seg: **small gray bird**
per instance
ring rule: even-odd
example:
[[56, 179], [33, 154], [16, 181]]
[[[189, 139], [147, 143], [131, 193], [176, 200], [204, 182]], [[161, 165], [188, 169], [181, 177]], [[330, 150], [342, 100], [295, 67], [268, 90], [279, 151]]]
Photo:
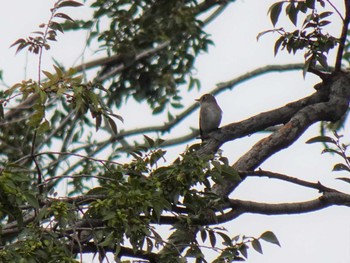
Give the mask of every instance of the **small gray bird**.
[[222, 116], [222, 111], [218, 104], [217, 103], [215, 97], [210, 94], [203, 94], [199, 99], [195, 99], [200, 103], [200, 112], [199, 121], [200, 133], [202, 140], [203, 141], [208, 138], [208, 134], [218, 128], [220, 124]]

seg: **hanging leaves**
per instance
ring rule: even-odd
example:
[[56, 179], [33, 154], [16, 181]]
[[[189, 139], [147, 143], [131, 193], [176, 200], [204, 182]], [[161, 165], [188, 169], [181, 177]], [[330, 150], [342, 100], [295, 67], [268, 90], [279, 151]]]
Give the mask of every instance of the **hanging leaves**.
[[338, 39], [332, 36], [328, 33], [324, 33], [324, 28], [331, 22], [327, 19], [334, 13], [329, 11], [318, 13], [317, 9], [320, 5], [323, 9], [325, 6], [324, 1], [317, 1], [311, 0], [306, 1], [280, 1], [273, 4], [268, 11], [272, 25], [275, 27], [278, 22], [281, 13], [284, 7], [287, 16], [292, 23], [294, 27], [298, 27], [298, 18], [301, 13], [306, 15], [301, 27], [291, 32], [287, 31], [282, 27], [278, 29], [268, 30], [259, 33], [258, 38], [267, 33], [276, 32], [281, 35], [275, 42], [274, 51], [275, 56], [279, 50], [287, 50], [287, 52], [295, 54], [298, 51], [304, 51], [304, 58], [305, 60], [303, 73], [304, 77], [311, 67], [314, 69], [317, 65], [321, 66], [324, 71], [328, 71], [329, 69], [327, 58], [327, 54], [338, 44]]
[[63, 29], [60, 23], [54, 20], [56, 18], [62, 19], [74, 22], [74, 20], [68, 15], [64, 13], [60, 12], [61, 13], [56, 13], [58, 9], [65, 7], [78, 7], [83, 5], [79, 2], [73, 1], [58, 1], [55, 5], [51, 10], [51, 18], [47, 24], [43, 23], [38, 26], [44, 30], [42, 31], [37, 31], [33, 32], [34, 36], [30, 36], [27, 38], [21, 38], [15, 41], [10, 47], [17, 47], [16, 53], [17, 53], [25, 48], [28, 48], [28, 51], [37, 54], [43, 49], [50, 50], [50, 46], [47, 41], [56, 41], [57, 31], [64, 33]]

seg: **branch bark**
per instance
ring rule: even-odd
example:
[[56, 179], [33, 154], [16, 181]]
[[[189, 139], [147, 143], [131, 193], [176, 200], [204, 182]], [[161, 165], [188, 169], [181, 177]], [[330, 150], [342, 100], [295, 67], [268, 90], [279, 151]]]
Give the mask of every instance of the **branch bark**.
[[[200, 154], [207, 154], [214, 153], [222, 145], [226, 142], [255, 132], [266, 128], [269, 126], [279, 124], [286, 122], [282, 127], [267, 137], [261, 140], [257, 143], [232, 166], [237, 170], [253, 170], [256, 168], [268, 158], [283, 149], [287, 148], [297, 140], [305, 130], [313, 124], [320, 121], [335, 121], [340, 119], [346, 112], [348, 108], [350, 97], [350, 75], [339, 72], [323, 83], [319, 90], [314, 94], [306, 98], [269, 112], [262, 113], [247, 120], [225, 126], [218, 131], [212, 133], [213, 138], [201, 149]], [[222, 196], [226, 196], [230, 194], [239, 183], [226, 180], [225, 184], [217, 185], [213, 188], [214, 192]]]
[[250, 213], [270, 215], [295, 214], [306, 213], [319, 210], [333, 205], [346, 206], [350, 206], [350, 195], [342, 193], [332, 193], [328, 192], [316, 199], [304, 202], [286, 203], [274, 204], [270, 204], [247, 201], [232, 199], [229, 201], [233, 209], [238, 209], [241, 214], [246, 213]]

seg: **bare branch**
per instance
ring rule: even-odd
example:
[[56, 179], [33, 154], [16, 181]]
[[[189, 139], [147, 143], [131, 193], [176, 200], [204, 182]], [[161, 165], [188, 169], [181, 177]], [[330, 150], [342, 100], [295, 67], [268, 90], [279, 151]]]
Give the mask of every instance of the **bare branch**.
[[232, 199], [229, 201], [233, 209], [238, 209], [242, 213], [252, 213], [268, 215], [296, 214], [305, 213], [319, 210], [333, 205], [346, 206], [350, 206], [350, 195], [345, 194], [341, 193], [331, 193], [327, 192], [318, 198], [310, 201], [302, 202], [289, 203], [271, 204], [262, 203]]
[[305, 187], [311, 188], [319, 191], [320, 192], [340, 192], [334, 189], [330, 188], [329, 188], [323, 185], [319, 182], [315, 183], [306, 181], [293, 177], [292, 177], [279, 173], [261, 170], [256, 170], [258, 171], [239, 171], [239, 173], [242, 177], [255, 176], [262, 177], [266, 177], [280, 180], [288, 182], [299, 185]]

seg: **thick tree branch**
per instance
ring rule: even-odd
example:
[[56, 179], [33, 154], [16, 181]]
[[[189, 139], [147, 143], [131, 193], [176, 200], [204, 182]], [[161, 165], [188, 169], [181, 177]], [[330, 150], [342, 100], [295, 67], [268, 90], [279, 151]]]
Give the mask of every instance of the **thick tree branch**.
[[[283, 122], [290, 118], [290, 120], [278, 130], [267, 137], [261, 140], [255, 145], [232, 166], [237, 170], [253, 170], [268, 158], [279, 151], [288, 147], [297, 140], [306, 129], [313, 124], [319, 121], [335, 121], [339, 119], [344, 115], [348, 108], [350, 97], [350, 78], [348, 74], [340, 73], [323, 83], [322, 87], [313, 95], [304, 100], [300, 100], [294, 103], [289, 104], [279, 109], [258, 115], [242, 122], [225, 126], [213, 134], [214, 139], [210, 140], [201, 150], [201, 153], [210, 153], [210, 151], [215, 151], [225, 142], [250, 133], [256, 132], [258, 128], [262, 129], [269, 125], [275, 125], [279, 120]], [[228, 182], [223, 185], [216, 185], [214, 188], [216, 193], [220, 195], [226, 196], [239, 184], [236, 182]], [[323, 96], [329, 93], [328, 100]]]
[[[171, 130], [185, 119], [199, 107], [198, 103], [194, 103], [186, 109], [172, 120], [162, 125], [139, 128], [126, 131], [121, 130], [118, 134], [96, 144], [96, 148], [89, 154], [92, 156], [96, 155], [107, 147], [111, 145], [111, 141], [119, 141], [128, 137], [148, 133], [167, 132]], [[268, 65], [251, 71], [225, 82], [218, 84], [216, 88], [211, 91], [212, 94], [218, 94], [227, 90], [231, 90], [235, 87], [251, 79], [273, 72], [286, 72], [303, 69], [303, 64], [297, 63], [298, 64], [276, 65]], [[269, 112], [258, 115], [247, 120], [233, 125], [232, 130], [236, 132], [231, 137], [237, 138], [242, 137], [255, 132], [260, 131], [280, 123], [281, 114], [276, 114], [273, 122], [264, 123], [264, 119], [271, 119], [271, 114]], [[296, 102], [288, 104], [288, 108], [284, 114], [284, 115], [288, 115], [281, 120], [285, 122], [297, 111], [303, 107], [307, 103], [314, 103], [328, 97], [321, 92], [316, 95], [305, 98]], [[162, 147], [168, 147], [189, 141], [199, 135], [196, 129], [187, 135], [165, 141], [162, 145]], [[75, 153], [90, 147], [89, 144], [85, 146], [82, 146], [74, 150]], [[71, 165], [71, 171], [81, 163], [77, 162], [76, 164]], [[214, 141], [214, 149], [219, 146], [218, 142]], [[119, 150], [123, 151], [127, 149], [123, 146]], [[216, 151], [208, 150], [209, 154]], [[279, 112], [278, 109], [273, 111]]]
[[315, 211], [331, 206], [335, 205], [342, 206], [350, 206], [350, 195], [345, 194], [341, 193], [331, 193], [327, 192], [318, 198], [310, 201], [302, 202], [289, 203], [271, 204], [262, 203], [232, 199], [229, 201], [233, 209], [238, 209], [242, 213], [254, 213], [268, 215], [296, 214], [305, 213]]
[[[262, 75], [274, 72], [287, 72], [295, 70], [303, 70], [303, 64], [297, 63], [298, 64], [276, 65], [268, 65], [251, 71], [241, 75], [238, 77], [223, 83], [219, 83], [215, 89], [209, 92], [215, 95], [225, 91], [233, 88], [238, 85]], [[121, 138], [152, 132], [167, 132], [171, 130], [175, 126], [181, 122], [192, 113], [199, 107], [198, 103], [194, 103], [188, 107], [188, 108], [178, 115], [174, 117], [174, 119], [164, 124], [157, 126], [153, 126], [135, 129], [127, 131], [122, 130], [119, 134], [112, 138], [113, 140], [117, 140]]]

